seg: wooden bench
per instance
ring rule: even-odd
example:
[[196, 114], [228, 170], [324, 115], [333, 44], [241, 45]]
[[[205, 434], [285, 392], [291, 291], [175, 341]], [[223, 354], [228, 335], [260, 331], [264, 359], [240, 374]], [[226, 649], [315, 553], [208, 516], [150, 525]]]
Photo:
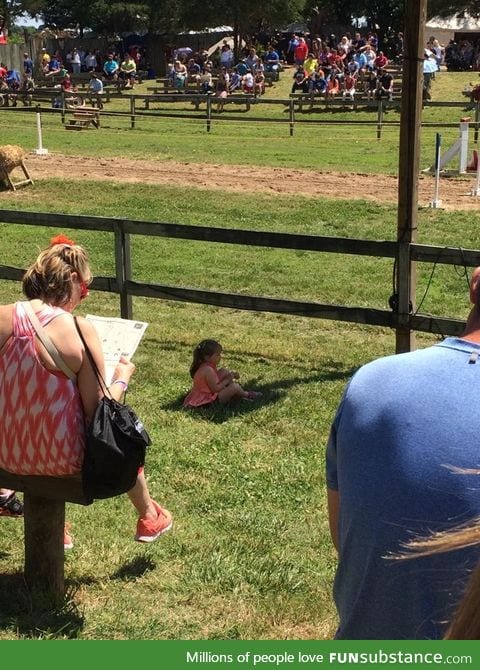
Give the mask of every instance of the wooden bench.
[[[337, 107], [343, 105], [355, 108], [359, 105], [377, 106], [378, 99], [374, 96], [369, 98], [364, 91], [357, 91], [352, 101], [348, 96], [344, 100], [341, 92], [334, 97], [328, 96], [324, 93], [294, 93], [289, 95], [289, 98], [292, 99], [300, 112], [305, 107], [312, 109], [316, 106], [321, 106], [327, 109], [334, 106]], [[401, 91], [394, 89], [393, 100], [398, 100], [401, 95]], [[390, 100], [385, 97], [381, 97], [384, 103]]]
[[[165, 78], [161, 79], [156, 79], [156, 85], [147, 87], [147, 91], [150, 91], [154, 94], [166, 93], [200, 92], [201, 88], [201, 84], [197, 84], [197, 82], [186, 82], [184, 88], [179, 90], [175, 86], [169, 78]], [[215, 85], [217, 78], [214, 77], [212, 80], [213, 85]]]
[[98, 109], [92, 107], [80, 106], [73, 109], [73, 118], [65, 125], [65, 129], [70, 130], [81, 130], [88, 129], [91, 125], [97, 129], [100, 127], [100, 118]]
[[150, 104], [155, 103], [189, 103], [195, 107], [195, 111], [199, 110], [201, 105], [206, 103], [207, 99], [210, 99], [212, 106], [223, 102], [224, 105], [229, 104], [236, 104], [245, 105], [246, 112], [250, 110], [252, 103], [255, 103], [256, 97], [241, 91], [230, 93], [227, 98], [223, 99], [216, 97], [214, 93], [209, 95], [203, 94], [188, 93], [184, 94], [180, 93], [156, 94], [149, 95], [144, 98], [145, 109], [150, 109]]
[[61, 605], [65, 595], [64, 564], [64, 546], [65, 502], [83, 505], [89, 505], [92, 501], [84, 497], [79, 476], [75, 476], [56, 478], [52, 477], [15, 475], [0, 469], [0, 486], [24, 492], [24, 523], [25, 555], [24, 574], [26, 582], [33, 595], [38, 595], [57, 605]]

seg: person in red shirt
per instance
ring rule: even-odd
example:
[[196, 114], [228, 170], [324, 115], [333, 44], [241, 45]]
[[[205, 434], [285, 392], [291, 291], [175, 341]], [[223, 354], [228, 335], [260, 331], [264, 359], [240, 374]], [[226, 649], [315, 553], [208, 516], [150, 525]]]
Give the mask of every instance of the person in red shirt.
[[375, 65], [376, 69], [380, 69], [385, 68], [389, 61], [388, 60], [383, 51], [379, 51], [375, 60]]
[[300, 36], [298, 44], [295, 49], [294, 55], [295, 57], [295, 63], [298, 65], [303, 65], [304, 62], [308, 55], [308, 47], [304, 38]]
[[336, 68], [340, 71], [343, 71], [344, 67], [343, 61], [341, 57], [336, 49], [332, 49], [328, 55], [327, 59], [329, 64], [331, 68]]
[[4, 17], [0, 15], [0, 44], [7, 44], [7, 32], [5, 28], [5, 19]]
[[0, 78], [5, 78], [7, 74], [7, 69], [6, 65], [2, 62], [0, 62]]

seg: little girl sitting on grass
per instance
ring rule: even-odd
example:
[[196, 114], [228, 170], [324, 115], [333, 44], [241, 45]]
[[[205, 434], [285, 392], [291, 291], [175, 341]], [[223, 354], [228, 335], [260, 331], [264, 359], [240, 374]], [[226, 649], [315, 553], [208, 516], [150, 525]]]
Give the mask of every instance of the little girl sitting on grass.
[[231, 371], [226, 368], [217, 369], [222, 353], [222, 347], [216, 340], [202, 340], [195, 348], [193, 354], [193, 361], [189, 371], [193, 381], [192, 388], [184, 400], [184, 407], [193, 408], [210, 405], [217, 401], [224, 405], [237, 397], [248, 400], [253, 400], [261, 396], [261, 393], [244, 390], [237, 381], [239, 374], [235, 371]]

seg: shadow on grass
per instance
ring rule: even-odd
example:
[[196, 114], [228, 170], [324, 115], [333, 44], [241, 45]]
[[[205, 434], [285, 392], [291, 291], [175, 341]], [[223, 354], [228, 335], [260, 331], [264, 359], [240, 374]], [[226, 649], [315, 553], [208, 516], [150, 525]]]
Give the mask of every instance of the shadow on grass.
[[[310, 369], [306, 363], [298, 362], [293, 361], [284, 355], [274, 355], [269, 352], [268, 357], [263, 353], [255, 351], [236, 351], [228, 349], [228, 358], [247, 362], [253, 361], [261, 363], [288, 363], [289, 367], [301, 370]], [[147, 336], [148, 342], [151, 343], [165, 351], [180, 352], [185, 352], [185, 368], [188, 375], [188, 369], [191, 364], [193, 347], [191, 343], [183, 340], [174, 341]], [[328, 360], [323, 364], [329, 368], [341, 369], [342, 362]], [[352, 374], [358, 368], [353, 368], [344, 372], [347, 377]], [[331, 377], [326, 376], [324, 380], [334, 379], [338, 377]], [[342, 378], [341, 374], [338, 378]]]
[[288, 379], [282, 379], [264, 384], [258, 384], [254, 378], [242, 384], [245, 388], [260, 391], [263, 396], [253, 401], [238, 400], [226, 405], [215, 404], [195, 409], [185, 409], [183, 405], [184, 393], [173, 401], [162, 406], [166, 410], [187, 412], [193, 417], [218, 423], [223, 423], [236, 416], [248, 414], [262, 407], [274, 404], [287, 395], [288, 388], [315, 383], [342, 380], [347, 381], [358, 368], [348, 368], [338, 367], [338, 369], [332, 369], [318, 372], [300, 377], [292, 377]]
[[112, 575], [112, 579], [115, 579], [125, 581], [132, 581], [142, 576], [148, 572], [155, 569], [156, 565], [149, 557], [136, 557], [122, 566]]
[[0, 574], [0, 630], [14, 629], [19, 637], [49, 639], [62, 638], [75, 639], [84, 624], [84, 619], [73, 599], [73, 590], [67, 590], [65, 601], [61, 606], [54, 606], [39, 594], [33, 596], [28, 589], [22, 573]]

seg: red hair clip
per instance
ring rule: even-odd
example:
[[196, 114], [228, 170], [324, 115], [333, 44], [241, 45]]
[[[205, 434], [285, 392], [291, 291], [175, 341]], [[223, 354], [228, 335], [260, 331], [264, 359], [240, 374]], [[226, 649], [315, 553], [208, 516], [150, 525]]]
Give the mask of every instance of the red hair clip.
[[50, 246], [58, 245], [60, 244], [67, 245], [71, 246], [76, 244], [75, 242], [64, 235], [63, 234], [59, 234], [51, 239], [50, 242]]

